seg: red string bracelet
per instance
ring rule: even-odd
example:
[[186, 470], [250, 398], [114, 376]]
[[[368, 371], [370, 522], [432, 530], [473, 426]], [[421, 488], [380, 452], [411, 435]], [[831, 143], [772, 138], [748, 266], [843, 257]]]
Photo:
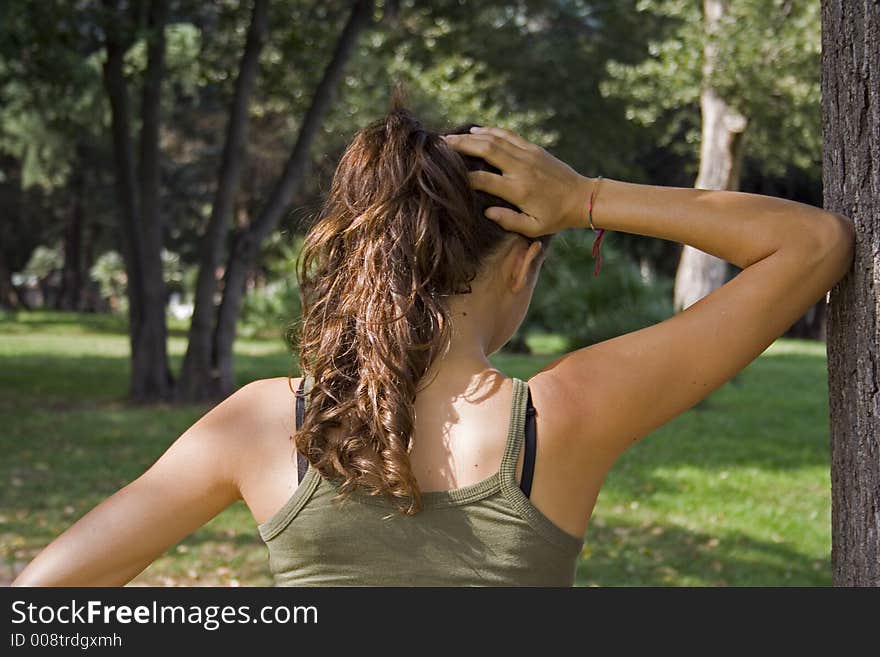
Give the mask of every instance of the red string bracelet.
[[601, 255], [600, 251], [601, 241], [605, 233], [605, 229], [596, 229], [593, 225], [592, 210], [593, 212], [594, 199], [602, 176], [597, 176], [596, 180], [593, 186], [589, 201], [588, 215], [590, 228], [599, 234], [595, 241], [592, 248], [592, 257], [597, 260], [596, 267], [594, 271], [594, 277], [598, 276], [601, 265]]

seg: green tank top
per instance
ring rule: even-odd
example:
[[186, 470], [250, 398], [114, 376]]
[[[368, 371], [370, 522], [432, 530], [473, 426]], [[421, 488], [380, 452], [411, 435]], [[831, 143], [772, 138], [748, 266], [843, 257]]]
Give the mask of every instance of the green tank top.
[[323, 478], [311, 465], [287, 503], [271, 518], [259, 526], [259, 532], [268, 549], [270, 567], [276, 586], [572, 586], [583, 541], [558, 527], [531, 503], [516, 483], [516, 463], [524, 441], [527, 383], [515, 377], [507, 441], [499, 469], [486, 479], [461, 488], [423, 493], [423, 510], [414, 516], [401, 515], [388, 498], [372, 497], [357, 491], [348, 499], [333, 501], [339, 483]]

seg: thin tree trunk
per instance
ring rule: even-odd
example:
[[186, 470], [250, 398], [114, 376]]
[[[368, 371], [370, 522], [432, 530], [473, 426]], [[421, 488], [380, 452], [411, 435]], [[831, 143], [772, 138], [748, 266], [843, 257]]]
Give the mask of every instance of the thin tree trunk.
[[200, 265], [195, 294], [193, 315], [189, 331], [188, 345], [177, 393], [179, 398], [191, 401], [199, 401], [219, 396], [219, 379], [214, 368], [213, 337], [217, 312], [215, 297], [218, 288], [217, 271], [223, 262], [224, 248], [245, 159], [249, 120], [248, 109], [258, 70], [259, 57], [266, 39], [269, 0], [255, 0], [245, 46], [241, 60], [233, 97], [211, 214], [201, 245]]
[[87, 165], [84, 146], [80, 141], [76, 146], [76, 164], [71, 174], [70, 185], [71, 198], [69, 219], [64, 238], [64, 257], [59, 305], [60, 309], [70, 311], [80, 311], [83, 306], [84, 269], [83, 256], [83, 237], [85, 225], [84, 209], [85, 169]]
[[167, 359], [165, 317], [165, 286], [162, 278], [161, 257], [162, 230], [159, 213], [159, 121], [162, 77], [164, 72], [164, 28], [167, 11], [166, 0], [153, 0], [148, 7], [148, 28], [147, 67], [142, 98], [142, 119], [140, 161], [140, 188], [136, 187], [133, 148], [131, 143], [128, 92], [123, 70], [123, 56], [131, 42], [124, 23], [114, 1], [104, 0], [109, 19], [105, 33], [107, 58], [104, 65], [104, 81], [110, 103], [117, 200], [119, 204], [122, 252], [126, 267], [131, 355], [130, 396], [137, 401], [152, 401], [169, 398], [173, 384]]
[[340, 36], [333, 54], [316, 89], [310, 106], [303, 120], [296, 143], [282, 173], [266, 204], [255, 220], [235, 237], [229, 258], [224, 281], [224, 290], [215, 335], [214, 344], [221, 395], [229, 394], [235, 387], [232, 354], [237, 320], [244, 297], [247, 278], [253, 268], [263, 241], [276, 227], [308, 171], [310, 148], [333, 99], [335, 91], [360, 34], [370, 22], [373, 10], [373, 0], [355, 0], [348, 20]]
[[836, 586], [880, 586], [880, 127], [880, 3], [822, 0], [823, 207], [849, 216], [854, 221], [857, 236], [853, 271], [830, 291], [827, 340], [831, 445], [832, 516], [832, 559], [833, 581]]
[[168, 10], [168, 0], [150, 0], [147, 18], [147, 62], [142, 89], [139, 175], [142, 218], [141, 224], [144, 249], [143, 341], [138, 356], [132, 366], [140, 370], [140, 383], [144, 386], [137, 397], [146, 400], [168, 399], [173, 391], [173, 380], [168, 362], [166, 317], [167, 295], [162, 268], [163, 225], [160, 204], [160, 156], [161, 88], [165, 70], [165, 28]]
[[[739, 174], [743, 151], [743, 138], [748, 122], [747, 118], [732, 107], [710, 86], [704, 85], [701, 95], [702, 130], [699, 171], [695, 187], [699, 189], [716, 190], [736, 190], [739, 186]], [[727, 262], [687, 245], [683, 246], [674, 284], [674, 308], [676, 312], [685, 309], [725, 283], [727, 279]], [[708, 81], [714, 66], [717, 48], [714, 42], [714, 27], [723, 15], [726, 4], [725, 0], [704, 0], [704, 17], [706, 36], [704, 51], [703, 78]]]
[[21, 220], [23, 197], [21, 181], [21, 160], [6, 153], [0, 152], [0, 169], [4, 174], [4, 179], [0, 185], [0, 205], [6, 214], [0, 227], [0, 276], [0, 308], [7, 308], [11, 309], [28, 308], [24, 295], [19, 293], [12, 281], [12, 266], [9, 260], [10, 255], [18, 249], [8, 249], [14, 240], [14, 231], [10, 227], [18, 225]]
[[[104, 4], [108, 19], [105, 31], [106, 59], [103, 66], [103, 77], [111, 112], [111, 130], [114, 166], [114, 183], [119, 215], [118, 225], [120, 245], [126, 271], [128, 304], [130, 348], [133, 360], [140, 343], [140, 333], [143, 290], [142, 253], [143, 245], [139, 237], [139, 217], [135, 184], [134, 159], [130, 134], [130, 114], [128, 92], [123, 70], [124, 58], [129, 42], [123, 37], [125, 33], [114, 0], [105, 0]], [[134, 368], [131, 369], [129, 394], [133, 395], [137, 387]]]

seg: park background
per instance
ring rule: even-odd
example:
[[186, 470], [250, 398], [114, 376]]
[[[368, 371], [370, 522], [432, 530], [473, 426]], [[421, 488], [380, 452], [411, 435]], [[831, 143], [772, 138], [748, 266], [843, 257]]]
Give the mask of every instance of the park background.
[[[282, 337], [300, 312], [293, 262], [343, 147], [357, 129], [385, 113], [392, 83], [405, 83], [412, 109], [434, 130], [469, 122], [507, 127], [544, 146], [583, 174], [660, 185], [751, 191], [822, 206], [821, 35], [819, 3], [764, 0], [551, 0], [462, 2], [262, 0], [14, 1], [0, 8], [0, 558], [0, 583], [7, 583], [40, 549], [89, 509], [143, 472], [185, 428], [236, 387], [258, 378], [297, 373], [296, 364]], [[598, 500], [578, 569], [578, 585], [831, 585], [831, 546], [828, 401], [824, 299], [751, 365], [694, 408], [639, 442], [615, 465]], [[569, 231], [554, 243], [522, 330], [493, 360], [508, 375], [527, 378], [561, 351], [602, 340], [667, 318], [737, 274], [732, 266], [682, 245], [616, 232], [604, 236], [601, 274], [594, 278], [590, 231]], [[246, 508], [239, 502], [155, 562], [133, 583], [163, 585], [269, 585], [266, 552]]]

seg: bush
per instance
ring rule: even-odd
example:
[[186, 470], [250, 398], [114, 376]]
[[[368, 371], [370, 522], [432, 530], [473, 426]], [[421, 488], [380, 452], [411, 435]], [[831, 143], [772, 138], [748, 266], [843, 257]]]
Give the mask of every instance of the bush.
[[279, 231], [270, 237], [264, 250], [261, 274], [262, 283], [248, 290], [243, 303], [239, 326], [239, 335], [246, 337], [262, 336], [267, 337], [283, 337], [287, 326], [298, 320], [301, 314], [301, 303], [296, 269], [296, 265], [303, 242], [302, 236], [291, 239], [285, 238]]
[[599, 277], [594, 277], [595, 260], [590, 256], [595, 234], [590, 231], [568, 231], [557, 236], [552, 242], [538, 282], [528, 314], [520, 330], [521, 335], [537, 332], [561, 334], [567, 338], [569, 349], [594, 343], [662, 321], [672, 315], [672, 279], [644, 277], [637, 265], [614, 245], [613, 233], [606, 234], [601, 245], [602, 262]]
[[119, 252], [111, 250], [104, 253], [96, 259], [89, 272], [91, 280], [98, 284], [101, 298], [107, 301], [113, 312], [124, 313], [129, 305], [126, 295], [127, 279], [124, 262]]
[[244, 337], [282, 337], [287, 325], [299, 318], [301, 311], [298, 282], [295, 275], [292, 273], [287, 277], [274, 280], [250, 290], [245, 298], [242, 309], [239, 334]]

